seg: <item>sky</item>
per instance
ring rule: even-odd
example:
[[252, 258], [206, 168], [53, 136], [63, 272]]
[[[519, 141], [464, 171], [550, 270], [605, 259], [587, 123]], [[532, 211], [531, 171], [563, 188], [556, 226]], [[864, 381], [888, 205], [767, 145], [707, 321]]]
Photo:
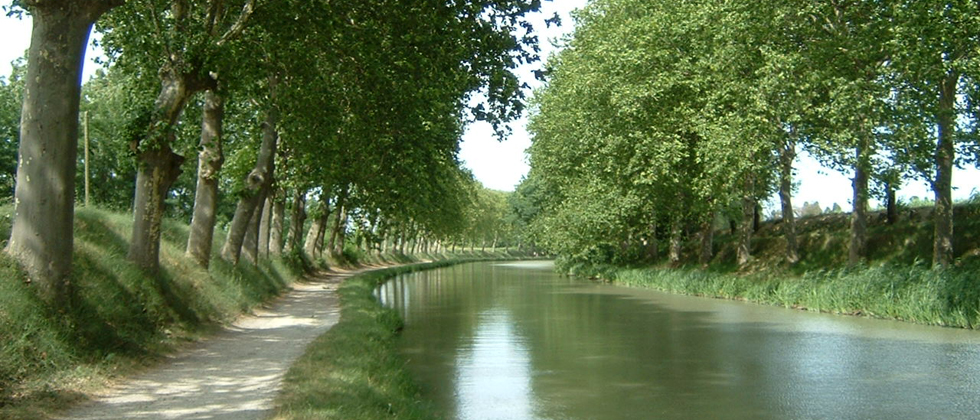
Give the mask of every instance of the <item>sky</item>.
[[[525, 150], [532, 144], [526, 129], [527, 120], [523, 118], [512, 123], [513, 133], [503, 142], [498, 142], [487, 123], [471, 123], [465, 131], [459, 154], [460, 159], [487, 188], [511, 192], [529, 170]], [[843, 174], [822, 166], [802, 151], [795, 164], [796, 176], [799, 186], [793, 202], [799, 207], [805, 202], [819, 202], [825, 209], [836, 203], [849, 212], [852, 193], [850, 174]], [[555, 0], [542, 2], [542, 11], [530, 18], [539, 34], [543, 59], [555, 50], [553, 44], [572, 31], [574, 23], [570, 16], [570, 11], [583, 7], [587, 0]], [[9, 76], [12, 68], [9, 63], [22, 56], [29, 46], [31, 26], [29, 16], [25, 15], [22, 20], [0, 15], [0, 76]], [[980, 171], [972, 168], [954, 171], [954, 199], [968, 198], [974, 191], [980, 191]], [[907, 200], [913, 197], [933, 198], [933, 194], [925, 183], [910, 180], [898, 194], [899, 200]], [[98, 66], [91, 59], [101, 54], [100, 50], [90, 46], [82, 79], [86, 81]], [[533, 76], [531, 71], [542, 64], [520, 67], [519, 74], [533, 89], [542, 85]], [[562, 20], [562, 27], [547, 27], [543, 21], [557, 12]], [[777, 199], [771, 199], [768, 208], [778, 207]]]
[[[471, 123], [465, 131], [459, 154], [460, 159], [487, 188], [504, 191], [513, 191], [528, 172], [529, 167], [524, 151], [531, 146], [530, 136], [526, 130], [527, 120], [524, 116], [511, 124], [513, 131], [507, 140], [501, 142], [493, 135], [493, 131], [489, 124], [484, 122]], [[541, 68], [544, 61], [555, 49], [554, 44], [563, 36], [572, 32], [574, 24], [569, 12], [585, 6], [587, 0], [556, 0], [542, 2], [541, 12], [529, 17], [538, 34], [541, 50], [541, 62], [523, 66], [518, 69], [520, 75], [524, 82], [533, 88], [538, 88], [543, 84], [533, 76], [532, 70]], [[561, 18], [562, 26], [548, 25], [543, 21], [557, 13]]]

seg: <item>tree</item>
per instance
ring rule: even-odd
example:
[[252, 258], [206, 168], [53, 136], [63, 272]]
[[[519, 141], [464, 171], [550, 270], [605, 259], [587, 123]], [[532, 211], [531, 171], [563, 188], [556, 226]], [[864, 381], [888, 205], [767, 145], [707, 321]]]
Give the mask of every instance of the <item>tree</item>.
[[885, 126], [887, 89], [881, 82], [886, 64], [889, 60], [887, 11], [883, 2], [828, 2], [800, 5], [800, 13], [809, 18], [812, 24], [802, 35], [809, 43], [806, 47], [803, 66], [810, 76], [807, 84], [814, 92], [814, 99], [804, 114], [799, 128], [807, 138], [810, 152], [836, 168], [850, 168], [854, 171], [851, 229], [848, 263], [853, 266], [867, 259], [867, 214], [871, 180], [877, 152], [882, 148], [884, 134], [877, 128]]
[[193, 216], [191, 222], [186, 254], [203, 267], [208, 267], [210, 262], [214, 228], [215, 227], [218, 195], [219, 173], [224, 161], [222, 146], [224, 103], [223, 96], [215, 89], [207, 91], [205, 95], [199, 151], [198, 178], [195, 196]]
[[[254, 232], [257, 236], [257, 222], [262, 210], [261, 206], [271, 187], [275, 164], [275, 155], [279, 138], [278, 128], [279, 120], [279, 111], [273, 102], [267, 105], [266, 116], [262, 129], [263, 133], [262, 144], [254, 167], [247, 177], [245, 183], [246, 190], [239, 202], [230, 226], [227, 238], [222, 250], [222, 258], [237, 264], [246, 242], [246, 236], [252, 228]], [[257, 262], [258, 256], [256, 250], [248, 253], [251, 262]], [[270, 83], [269, 88], [274, 91], [276, 87], [274, 78]], [[257, 246], [257, 239], [253, 245]]]
[[[215, 87], [216, 81], [210, 72], [219, 67], [216, 63], [227, 56], [230, 41], [240, 36], [254, 10], [255, 0], [243, 0], [231, 5], [219, 0], [182, 0], [176, 1], [147, 0], [131, 2], [107, 16], [104, 26], [107, 30], [102, 41], [119, 65], [129, 71], [158, 75], [160, 86], [145, 136], [134, 140], [131, 147], [137, 158], [138, 170], [134, 203], [134, 226], [128, 257], [145, 270], [154, 271], [158, 268], [161, 227], [166, 195], [180, 174], [184, 158], [173, 151], [176, 125], [187, 103], [195, 93]], [[235, 14], [229, 10], [241, 10]]]
[[68, 303], [73, 243], [74, 180], [77, 145], [82, 62], [93, 23], [106, 11], [121, 4], [121, 0], [48, 1], [25, 0], [21, 3], [34, 18], [23, 99], [13, 226], [7, 251], [25, 267], [29, 277], [37, 286], [42, 299], [59, 308]]
[[17, 151], [20, 134], [21, 111], [26, 69], [26, 58], [21, 58], [13, 62], [13, 70], [9, 79], [0, 75], [0, 163], [0, 194], [5, 197], [13, 197], [17, 166]]
[[976, 144], [975, 117], [975, 105], [964, 99], [975, 98], [980, 90], [980, 74], [975, 61], [978, 57], [977, 43], [980, 38], [976, 18], [980, 11], [980, 5], [973, 1], [938, 0], [934, 1], [897, 1], [892, 4], [891, 46], [893, 51], [889, 71], [888, 85], [894, 89], [895, 119], [889, 127], [897, 136], [899, 159], [917, 169], [918, 175], [929, 181], [935, 194], [933, 264], [937, 267], [947, 267], [954, 258], [953, 238], [952, 171], [957, 161], [957, 144], [969, 141]]

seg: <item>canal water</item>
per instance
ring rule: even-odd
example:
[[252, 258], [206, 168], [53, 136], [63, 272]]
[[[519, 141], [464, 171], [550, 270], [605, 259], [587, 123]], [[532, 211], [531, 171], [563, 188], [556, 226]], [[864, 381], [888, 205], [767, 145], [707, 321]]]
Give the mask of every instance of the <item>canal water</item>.
[[447, 418], [465, 420], [488, 419], [916, 419], [980, 419], [980, 332], [911, 325], [897, 322], [818, 314], [745, 303], [671, 295], [652, 291], [618, 287], [557, 276], [548, 262], [468, 264], [401, 276], [381, 286], [377, 293], [383, 304], [398, 310], [407, 322], [400, 345], [425, 398], [434, 401]]

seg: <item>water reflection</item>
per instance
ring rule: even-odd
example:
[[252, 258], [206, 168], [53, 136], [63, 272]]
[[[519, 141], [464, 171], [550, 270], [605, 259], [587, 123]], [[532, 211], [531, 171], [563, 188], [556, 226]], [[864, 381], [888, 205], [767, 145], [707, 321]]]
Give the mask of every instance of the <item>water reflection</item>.
[[821, 315], [733, 302], [673, 296], [647, 291], [613, 287], [559, 278], [542, 266], [475, 264], [410, 275], [390, 282], [378, 291], [383, 302], [401, 311], [407, 323], [402, 342], [411, 367], [427, 394], [452, 418], [560, 419], [707, 418], [742, 419], [903, 419], [980, 418], [980, 335], [975, 332], [914, 326], [898, 323]]
[[522, 339], [512, 329], [512, 321], [508, 313], [502, 310], [496, 309], [480, 315], [477, 328], [471, 343], [458, 348], [455, 380], [458, 417], [468, 419], [524, 419], [533, 418], [533, 398], [531, 384], [530, 360]]

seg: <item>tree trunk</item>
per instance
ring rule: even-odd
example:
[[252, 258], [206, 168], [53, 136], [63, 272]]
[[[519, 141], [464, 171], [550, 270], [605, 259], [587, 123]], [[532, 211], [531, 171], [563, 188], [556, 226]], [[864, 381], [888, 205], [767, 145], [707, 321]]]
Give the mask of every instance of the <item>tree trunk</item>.
[[155, 102], [154, 117], [151, 121], [146, 137], [131, 144], [132, 150], [136, 153], [138, 166], [137, 181], [134, 203], [134, 223], [128, 257], [144, 270], [155, 272], [159, 266], [159, 245], [166, 196], [171, 186], [179, 175], [184, 158], [174, 153], [171, 148], [175, 138], [175, 127], [186, 104], [193, 94], [208, 87], [207, 82], [196, 79], [189, 75], [179, 73], [173, 69], [164, 69], [161, 73], [161, 90]]
[[953, 222], [952, 186], [952, 172], [954, 164], [955, 148], [955, 105], [957, 85], [959, 78], [959, 73], [952, 71], [947, 73], [940, 87], [938, 126], [938, 140], [935, 157], [936, 165], [936, 177], [933, 187], [935, 195], [935, 208], [934, 213], [935, 221], [933, 267], [948, 267], [954, 257], [953, 240], [954, 227]]
[[261, 257], [259, 248], [260, 234], [260, 224], [263, 217], [264, 206], [269, 188], [263, 188], [257, 201], [256, 206], [249, 221], [243, 243], [241, 253], [245, 256], [246, 260], [254, 264], [258, 263]]
[[222, 97], [213, 90], [208, 90], [205, 95], [200, 146], [197, 185], [193, 213], [190, 228], [186, 253], [189, 257], [203, 267], [207, 268], [210, 261], [218, 200], [218, 191], [219, 173], [224, 161], [222, 149], [222, 123], [224, 110]]
[[316, 255], [317, 242], [319, 234], [322, 230], [321, 227], [324, 222], [324, 218], [322, 216], [318, 215], [313, 221], [306, 236], [303, 248], [304, 252], [312, 259], [314, 259]]
[[750, 196], [747, 195], [742, 198], [743, 219], [739, 226], [739, 233], [737, 251], [737, 262], [739, 266], [743, 266], [751, 261], [751, 239], [753, 231], [753, 223], [755, 208], [755, 200]]
[[702, 267], [707, 267], [713, 257], [713, 244], [714, 224], [715, 214], [713, 211], [700, 223], [700, 245], [699, 262]]
[[318, 227], [315, 237], [316, 237], [314, 244], [314, 254], [318, 257], [322, 257], [325, 251], [325, 240], [328, 228], [329, 228], [329, 212], [321, 216], [323, 220]]
[[649, 228], [649, 233], [647, 237], [646, 247], [647, 253], [647, 257], [652, 261], [656, 261], [659, 257], [659, 242], [657, 238], [657, 227], [656, 223], [651, 223]]
[[294, 192], [293, 205], [291, 212], [287, 246], [290, 251], [295, 250], [300, 250], [303, 243], [303, 230], [307, 214], [305, 210], [306, 204], [306, 190], [299, 188]]
[[240, 199], [231, 223], [226, 241], [222, 249], [222, 257], [236, 265], [240, 258], [246, 234], [253, 215], [264, 196], [262, 192], [271, 186], [274, 169], [274, 162], [278, 135], [277, 128], [279, 115], [275, 106], [270, 106], [266, 119], [263, 125], [263, 140], [255, 166], [246, 179], [246, 189], [244, 197]]
[[145, 151], [140, 153], [141, 164], [137, 175], [135, 199], [133, 232], [128, 257], [140, 267], [150, 272], [155, 272], [159, 267], [160, 240], [162, 231], [162, 223], [165, 207], [165, 198], [170, 188], [181, 173], [180, 167], [184, 161], [183, 157], [172, 152], [168, 145], [159, 150]]
[[397, 245], [396, 249], [398, 250], [398, 254], [404, 255], [406, 252], [406, 247], [405, 249], [407, 238], [407, 232], [403, 222], [397, 237]]
[[[337, 236], [336, 226], [339, 222], [339, 214], [330, 219], [329, 218], [327, 223], [330, 228], [330, 233], [329, 238], [326, 238], [326, 243], [325, 247], [333, 254], [336, 246]], [[339, 207], [335, 209], [339, 212], [340, 208]]]
[[799, 250], [797, 238], [795, 215], [792, 200], [793, 166], [793, 162], [796, 156], [795, 145], [792, 140], [787, 140], [779, 150], [780, 172], [780, 183], [779, 194], [781, 205], [783, 230], [786, 243], [786, 252], [785, 256], [786, 260], [789, 264], [796, 264], [799, 260]]
[[332, 256], [337, 256], [342, 253], [343, 245], [343, 232], [341, 232], [342, 227], [346, 227], [345, 223], [346, 215], [346, 208], [345, 199], [342, 195], [337, 197], [337, 202], [335, 206], [336, 212], [333, 225], [331, 230], [331, 234], [328, 248]]
[[896, 192], [894, 186], [891, 182], [886, 182], [886, 220], [887, 224], [892, 225], [896, 223], [898, 218], [897, 206], [896, 199]]
[[674, 215], [671, 222], [669, 245], [669, 261], [672, 266], [679, 266], [681, 260], [683, 235], [682, 216]]
[[270, 244], [273, 202], [275, 198], [273, 195], [273, 190], [270, 188], [265, 198], [262, 212], [259, 219], [258, 235], [258, 253], [260, 257], [268, 258], [270, 251]]
[[855, 173], [853, 181], [853, 208], [851, 220], [851, 234], [849, 250], [848, 265], [855, 266], [867, 260], [867, 215], [869, 191], [868, 192], [870, 160], [870, 147], [865, 140], [863, 144], [856, 148], [856, 158]]
[[311, 259], [319, 257], [322, 253], [330, 212], [329, 206], [325, 200], [321, 204], [323, 207], [321, 212], [311, 225], [310, 230], [307, 235], [306, 243], [304, 249]]
[[285, 213], [285, 198], [281, 189], [273, 202], [272, 210], [271, 233], [270, 231], [269, 252], [271, 256], [281, 256], [283, 248], [283, 236]]
[[336, 244], [337, 248], [333, 251], [338, 255], [342, 255], [346, 242], [346, 228], [348, 224], [349, 220], [349, 216], [346, 205], [341, 209], [341, 213], [339, 215], [341, 220], [338, 226], [339, 230], [337, 232], [337, 240]]
[[19, 150], [12, 230], [7, 250], [25, 269], [30, 280], [37, 288], [41, 299], [57, 308], [64, 308], [69, 301], [71, 268], [73, 249], [73, 219], [81, 75], [85, 50], [92, 25], [100, 15], [123, 1], [56, 2], [24, 1], [34, 19], [22, 107]]
[[752, 194], [755, 189], [755, 185], [754, 181], [751, 177], [747, 177], [742, 199], [742, 220], [739, 229], [739, 233], [737, 251], [737, 265], [743, 266], [750, 262], [752, 258], [751, 253], [751, 240], [754, 229], [757, 203]]

